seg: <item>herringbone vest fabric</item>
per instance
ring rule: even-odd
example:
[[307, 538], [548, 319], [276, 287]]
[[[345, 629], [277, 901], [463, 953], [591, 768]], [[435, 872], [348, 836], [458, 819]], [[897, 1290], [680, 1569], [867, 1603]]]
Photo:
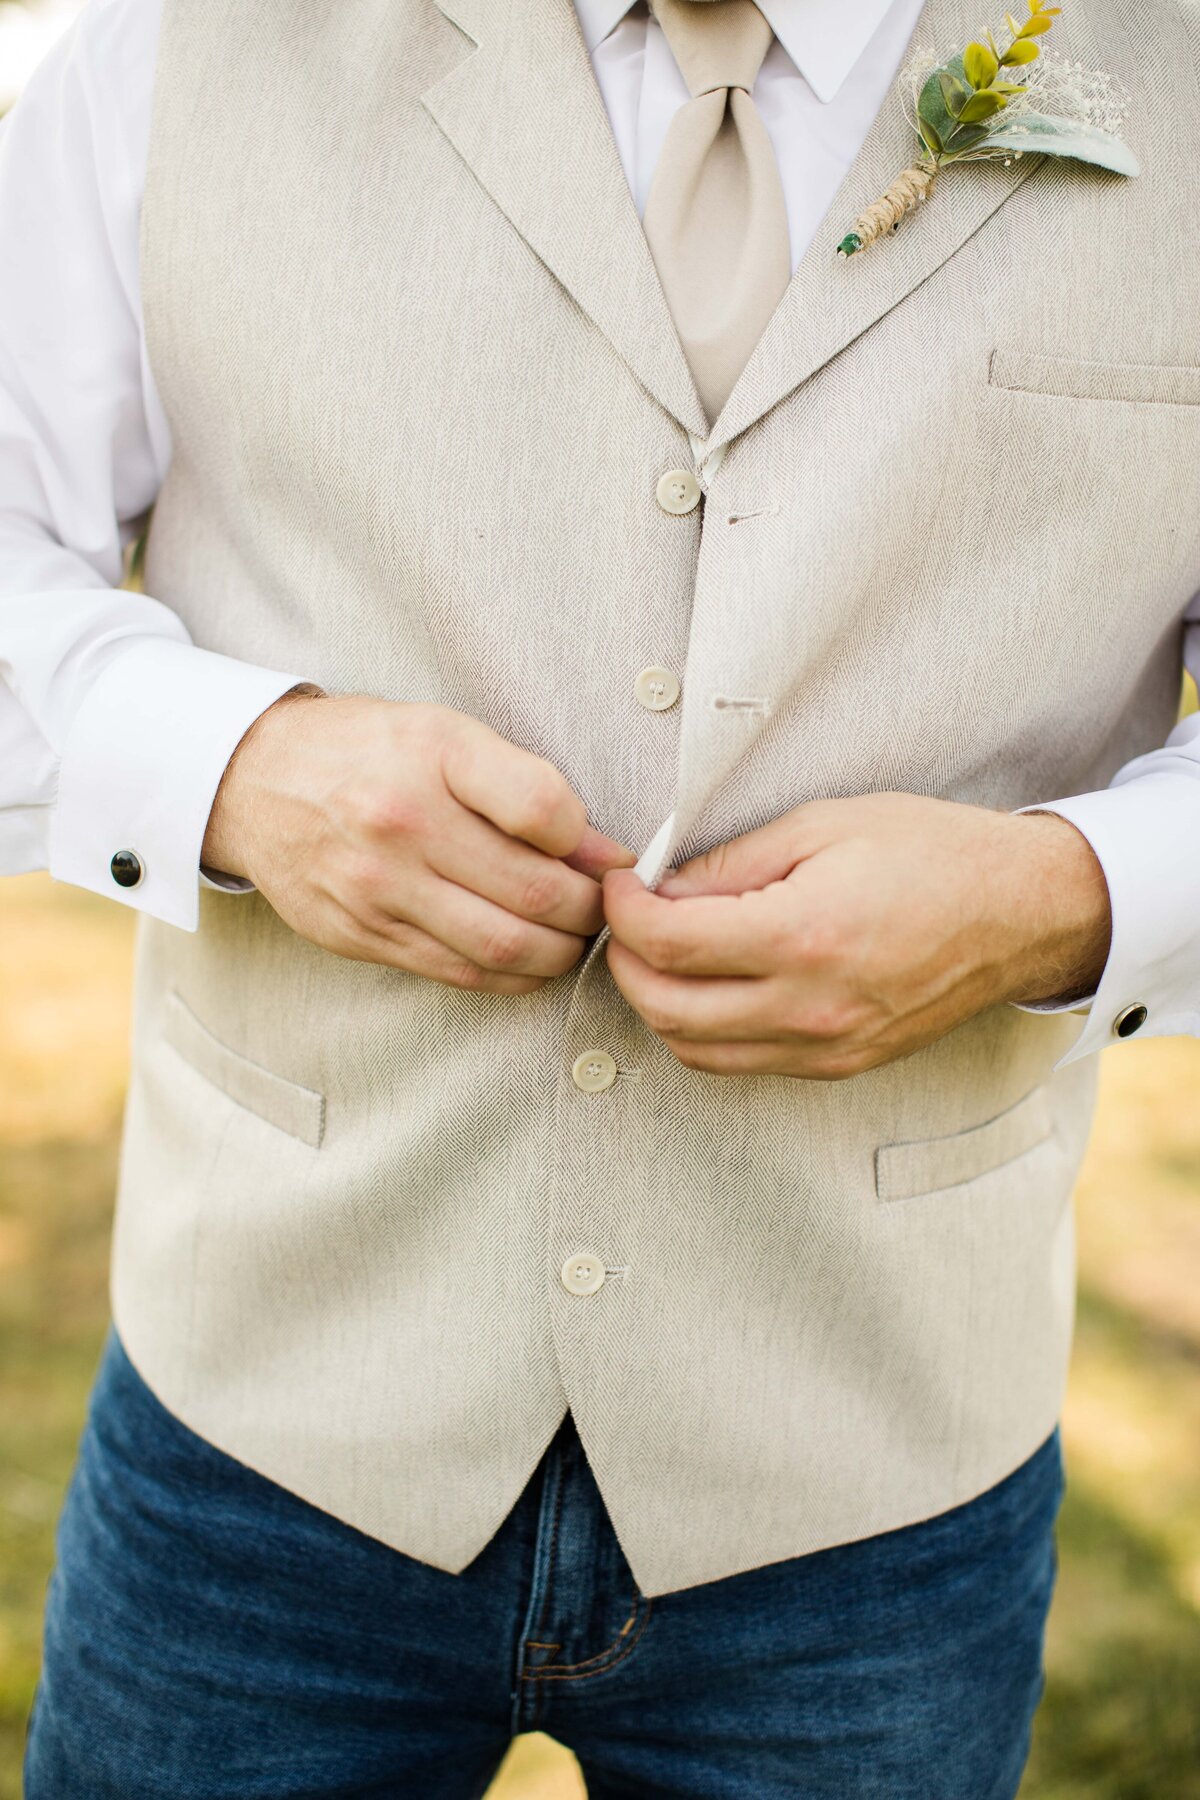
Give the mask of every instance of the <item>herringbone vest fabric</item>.
[[[150, 354], [172, 427], [175, 454], [151, 527], [146, 581], [206, 647], [306, 673], [330, 688], [461, 707], [563, 769], [600, 827], [641, 849], [673, 813], [662, 854], [675, 861], [814, 798], [900, 788], [1010, 808], [1097, 785], [1168, 732], [1178, 704], [1181, 612], [1200, 556], [1200, 383], [1194, 323], [1200, 241], [1178, 229], [1180, 196], [1196, 195], [1195, 11], [1169, 3], [1132, 21], [1109, 0], [1062, 21], [1072, 57], [1112, 70], [1132, 93], [1126, 130], [1147, 172], [1138, 182], [1038, 159], [957, 170], [894, 238], [846, 264], [833, 245], [912, 152], [901, 108], [886, 108], [708, 439], [568, 0], [166, 0], [143, 227], [143, 280]], [[652, 1595], [906, 1524], [965, 1501], [1012, 1470], [1050, 1430], [1060, 1407], [1072, 1318], [1072, 1187], [1090, 1119], [1095, 1063], [1058, 1064], [1076, 1021], [996, 1008], [906, 1061], [842, 1083], [713, 1078], [683, 1069], [622, 1001], [598, 946], [580, 968], [527, 999], [475, 996], [324, 953], [289, 932], [262, 898], [206, 893], [196, 935], [144, 921], [113, 1273], [116, 1321], [135, 1363], [165, 1403], [205, 1438], [343, 1520], [421, 1560], [460, 1570], [498, 1528], [569, 1405], [638, 1582]], [[681, 702], [660, 713], [636, 704], [634, 677], [652, 663], [681, 675]], [[655, 501], [660, 476], [698, 469], [704, 503], [676, 517]], [[930, 0], [920, 41], [953, 46], [971, 31], [951, 0]], [[591, 1047], [616, 1058], [614, 1085], [582, 1093], [570, 1068]], [[559, 1270], [578, 1251], [610, 1271], [592, 1295], [566, 1292]]]

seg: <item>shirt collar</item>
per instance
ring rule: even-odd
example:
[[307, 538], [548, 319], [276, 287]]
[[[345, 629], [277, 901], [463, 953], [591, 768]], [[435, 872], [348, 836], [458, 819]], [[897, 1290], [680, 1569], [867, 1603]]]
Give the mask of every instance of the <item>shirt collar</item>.
[[632, 0], [575, 0], [575, 6], [587, 52], [591, 55], [603, 39], [609, 35], [632, 8]]
[[[819, 100], [826, 104], [834, 98], [887, 13], [891, 0], [757, 0], [785, 50]], [[574, 0], [584, 40], [589, 54], [611, 33], [631, 8], [630, 0]]]

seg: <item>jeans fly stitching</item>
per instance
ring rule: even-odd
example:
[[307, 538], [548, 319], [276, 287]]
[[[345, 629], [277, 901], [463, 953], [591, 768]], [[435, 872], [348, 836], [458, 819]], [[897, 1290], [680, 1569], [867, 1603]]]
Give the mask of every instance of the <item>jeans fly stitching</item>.
[[644, 1632], [652, 1610], [652, 1601], [643, 1597], [635, 1589], [630, 1617], [616, 1639], [602, 1651], [576, 1664], [556, 1666], [546, 1665], [536, 1669], [523, 1671], [521, 1679], [534, 1683], [552, 1680], [581, 1681], [606, 1672], [621, 1663], [634, 1649]]
[[564, 1483], [560, 1469], [555, 1499], [555, 1506], [545, 1568], [543, 1604], [535, 1629], [540, 1632], [547, 1622], [552, 1602], [552, 1586], [557, 1553], [557, 1546], [562, 1507]]

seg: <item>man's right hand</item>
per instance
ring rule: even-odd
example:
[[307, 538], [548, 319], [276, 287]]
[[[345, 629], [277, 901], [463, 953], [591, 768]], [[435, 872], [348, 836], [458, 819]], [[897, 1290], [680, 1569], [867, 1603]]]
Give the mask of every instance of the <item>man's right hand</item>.
[[459, 987], [499, 993], [528, 993], [572, 967], [604, 921], [599, 878], [610, 868], [633, 866], [634, 854], [589, 826], [582, 803], [551, 764], [509, 743], [468, 715], [434, 705], [291, 693], [272, 705], [246, 733], [226, 770], [211, 812], [202, 854], [205, 866], [251, 880], [290, 927], [313, 942], [342, 956], [386, 964]]

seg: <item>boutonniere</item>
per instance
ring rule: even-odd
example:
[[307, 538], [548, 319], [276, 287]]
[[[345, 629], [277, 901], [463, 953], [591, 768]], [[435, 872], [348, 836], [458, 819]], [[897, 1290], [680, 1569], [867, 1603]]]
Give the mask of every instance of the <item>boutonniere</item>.
[[1075, 158], [1133, 177], [1139, 173], [1138, 161], [1119, 136], [1126, 97], [1111, 77], [1052, 54], [1043, 56], [1037, 39], [1049, 31], [1062, 8], [1028, 0], [1029, 16], [1021, 23], [1006, 14], [1011, 39], [1002, 51], [991, 32], [942, 61], [922, 52], [911, 58], [899, 75], [897, 88], [919, 143], [920, 155], [860, 217], [838, 246], [838, 255], [849, 257], [868, 247], [929, 199], [944, 170], [961, 163], [1002, 158], [1006, 163], [1028, 152]]

